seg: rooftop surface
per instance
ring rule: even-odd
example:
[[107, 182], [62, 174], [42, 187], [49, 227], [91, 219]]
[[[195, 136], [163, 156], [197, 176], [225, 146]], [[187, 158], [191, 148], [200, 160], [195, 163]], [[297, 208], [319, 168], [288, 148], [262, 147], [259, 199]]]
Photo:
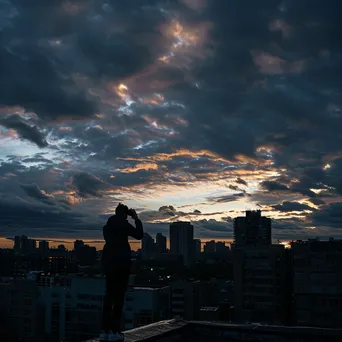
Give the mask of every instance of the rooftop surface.
[[[342, 341], [342, 329], [330, 329], [306, 327], [288, 327], [252, 324], [232, 324], [215, 322], [189, 321], [174, 319], [155, 323], [142, 327], [133, 329], [125, 332], [126, 342], [135, 342], [139, 341], [150, 342], [171, 342], [175, 341], [180, 342], [186, 341], [215, 342], [227, 341], [231, 342], [246, 341], [254, 341], [285, 342], [289, 341], [302, 342], [338, 342]], [[99, 340], [90, 340], [87, 342], [97, 341]]]

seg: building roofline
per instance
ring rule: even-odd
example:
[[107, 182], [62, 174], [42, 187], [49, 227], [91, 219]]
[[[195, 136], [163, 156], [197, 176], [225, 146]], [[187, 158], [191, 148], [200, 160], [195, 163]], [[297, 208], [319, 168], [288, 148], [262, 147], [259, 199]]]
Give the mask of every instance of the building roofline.
[[[262, 334], [267, 335], [280, 335], [283, 337], [303, 337], [309, 339], [314, 337], [318, 337], [325, 341], [342, 341], [342, 329], [334, 329], [310, 327], [298, 327], [266, 325], [256, 324], [231, 324], [223, 322], [195, 321], [187, 321], [180, 319], [172, 319], [154, 323], [141, 327], [132, 329], [125, 332], [125, 339], [129, 342], [136, 342], [140, 341], [149, 342], [158, 342], [169, 336], [175, 337], [175, 339], [183, 334], [187, 336], [198, 335], [198, 334], [211, 336], [213, 340], [223, 338], [228, 339], [230, 335], [240, 334], [253, 334], [258, 335]], [[86, 342], [94, 342], [98, 340], [89, 340]]]

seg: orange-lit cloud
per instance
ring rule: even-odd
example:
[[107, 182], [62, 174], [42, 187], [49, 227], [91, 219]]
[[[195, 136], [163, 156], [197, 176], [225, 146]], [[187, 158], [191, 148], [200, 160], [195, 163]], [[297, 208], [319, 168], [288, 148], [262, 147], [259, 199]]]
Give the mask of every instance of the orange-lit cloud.
[[231, 163], [231, 161], [221, 157], [217, 154], [208, 150], [192, 151], [188, 149], [180, 149], [176, 151], [171, 153], [159, 153], [152, 156], [137, 158], [133, 157], [133, 158], [129, 157], [125, 158], [116, 158], [120, 160], [144, 161], [169, 161], [176, 157], [184, 156], [185, 157], [194, 157], [192, 158], [201, 157], [206, 157], [211, 158], [217, 161], [223, 161], [229, 163]]
[[158, 165], [154, 163], [140, 163], [134, 166], [135, 167], [121, 169], [117, 170], [120, 171], [122, 173], [133, 173], [142, 170], [148, 171], [149, 170], [156, 170], [158, 169]]
[[165, 99], [163, 95], [156, 93], [150, 97], [142, 98], [141, 101], [142, 103], [154, 105], [158, 105], [164, 102]]
[[18, 137], [18, 135], [16, 131], [12, 129], [8, 129], [10, 130], [7, 130], [3, 132], [0, 131], [0, 138], [1, 136], [4, 137]]
[[[182, 23], [179, 20], [175, 19], [171, 21], [171, 23], [163, 28], [162, 31], [165, 36], [172, 39], [173, 42], [169, 48], [169, 52], [164, 55], [159, 57], [159, 61], [168, 64], [172, 62], [177, 57], [181, 56], [182, 58], [187, 55], [197, 58], [203, 59], [208, 56], [208, 51], [203, 51], [203, 45], [206, 39], [211, 28], [211, 23], [203, 22], [193, 27], [187, 26]], [[179, 58], [176, 64], [180, 62]]]

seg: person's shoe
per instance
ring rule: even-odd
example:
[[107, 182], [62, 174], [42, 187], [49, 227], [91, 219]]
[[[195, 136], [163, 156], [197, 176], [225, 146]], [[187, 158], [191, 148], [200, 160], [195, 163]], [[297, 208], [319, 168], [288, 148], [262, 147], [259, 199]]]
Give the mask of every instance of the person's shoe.
[[113, 333], [111, 330], [108, 335], [108, 337], [107, 341], [117, 341], [124, 342], [125, 340], [125, 339], [124, 335], [120, 332]]
[[106, 331], [102, 330], [99, 337], [99, 341], [108, 341], [108, 337], [109, 335]]

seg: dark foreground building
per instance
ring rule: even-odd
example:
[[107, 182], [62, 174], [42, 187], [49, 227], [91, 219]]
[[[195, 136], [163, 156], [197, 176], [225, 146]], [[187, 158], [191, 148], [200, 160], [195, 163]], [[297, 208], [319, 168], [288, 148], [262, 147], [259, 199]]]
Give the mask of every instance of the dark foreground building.
[[307, 241], [297, 241], [292, 243], [290, 252], [292, 256], [293, 278], [293, 296], [294, 302], [293, 310], [296, 325], [309, 326], [314, 326], [330, 328], [342, 328], [342, 240], [338, 240], [320, 241], [315, 239]]
[[220, 342], [240, 342], [244, 341], [257, 342], [291, 342], [340, 342], [342, 339], [342, 330], [296, 327], [263, 326], [259, 325], [243, 325], [223, 324], [206, 322], [174, 320], [164, 321], [128, 331], [125, 335], [127, 342], [149, 341], [150, 342], [186, 342], [190, 341], [207, 342], [211, 341]]

